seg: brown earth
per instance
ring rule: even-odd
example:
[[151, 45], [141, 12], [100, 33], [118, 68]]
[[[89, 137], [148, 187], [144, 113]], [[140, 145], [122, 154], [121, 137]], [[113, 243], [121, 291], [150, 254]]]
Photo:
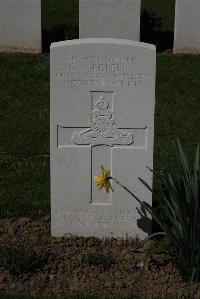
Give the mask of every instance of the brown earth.
[[[183, 282], [176, 268], [174, 259], [163, 262], [162, 254], [159, 253], [150, 258], [145, 259], [146, 253], [152, 244], [157, 244], [159, 241], [150, 241], [143, 245], [137, 240], [127, 240], [107, 239], [101, 240], [93, 238], [85, 238], [67, 235], [61, 238], [55, 238], [50, 236], [50, 220], [48, 215], [39, 219], [24, 218], [0, 219], [0, 244], [2, 248], [8, 244], [11, 246], [16, 246], [16, 244], [25, 244], [39, 254], [43, 254], [45, 258], [44, 262], [35, 269], [25, 271], [21, 274], [13, 275], [0, 263], [0, 293], [19, 293], [37, 295], [39, 294], [58, 295], [65, 293], [83, 292], [87, 294], [114, 295], [152, 295], [156, 296], [173, 295], [177, 298], [188, 298], [186, 290], [186, 283]], [[192, 298], [200, 298], [200, 284], [193, 284], [192, 289]], [[101, 262], [102, 257], [108, 257], [108, 263]], [[93, 259], [100, 256], [100, 262]]]

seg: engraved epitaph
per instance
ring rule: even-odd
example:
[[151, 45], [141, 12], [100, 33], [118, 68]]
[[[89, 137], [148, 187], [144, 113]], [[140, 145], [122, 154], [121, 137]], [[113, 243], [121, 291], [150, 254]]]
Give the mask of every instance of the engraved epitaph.
[[139, 216], [136, 209], [137, 204], [125, 191], [114, 185], [115, 192], [107, 194], [104, 190], [98, 190], [92, 177], [98, 174], [102, 165], [111, 170], [111, 175], [119, 178], [140, 197], [150, 203], [149, 195], [138, 180], [138, 176], [142, 176], [151, 186], [152, 175], [146, 171], [146, 165], [152, 167], [153, 159], [153, 136], [155, 89], [155, 46], [135, 42], [113, 39], [87, 39], [82, 40], [54, 43], [51, 48], [51, 218], [51, 231], [53, 236], [61, 236], [67, 233], [86, 236], [93, 235], [99, 237], [122, 237], [138, 235], [141, 239], [145, 237], [150, 228], [141, 228]]

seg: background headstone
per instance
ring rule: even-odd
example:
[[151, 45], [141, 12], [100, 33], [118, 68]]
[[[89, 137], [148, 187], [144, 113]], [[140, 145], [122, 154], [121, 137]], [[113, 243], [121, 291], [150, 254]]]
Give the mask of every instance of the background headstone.
[[137, 233], [141, 240], [151, 229], [150, 224], [140, 217], [136, 209], [137, 203], [131, 196], [117, 185], [113, 185], [115, 192], [106, 194], [105, 190], [99, 190], [94, 181], [93, 176], [98, 175], [102, 165], [111, 171], [111, 175], [118, 178], [140, 198], [151, 204], [151, 194], [138, 179], [139, 175], [152, 185], [152, 174], [145, 166], [153, 167], [154, 112], [155, 96], [155, 67], [156, 51], [153, 45], [125, 40], [111, 39], [84, 39], [54, 43], [51, 46], [51, 102], [50, 106], [51, 112], [51, 227], [52, 236], [62, 236], [67, 233], [85, 236], [110, 237], [135, 237]]
[[139, 41], [140, 37], [140, 0], [79, 0], [79, 38], [107, 38], [105, 37], [114, 38], [118, 38]]
[[175, 15], [175, 19], [174, 42], [174, 53], [200, 53], [200, 0], [176, 0]]
[[0, 0], [0, 51], [11, 52], [20, 52], [39, 53], [42, 51], [41, 42], [41, 0]]

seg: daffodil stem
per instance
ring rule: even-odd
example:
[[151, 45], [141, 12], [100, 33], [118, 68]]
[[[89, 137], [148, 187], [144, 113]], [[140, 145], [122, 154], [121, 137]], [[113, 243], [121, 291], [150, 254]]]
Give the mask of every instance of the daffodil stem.
[[130, 194], [143, 206], [144, 206], [143, 202], [137, 197], [126, 187], [117, 179], [113, 177], [108, 178], [111, 179], [114, 181], [115, 181], [115, 183], [122, 187], [124, 189]]
[[162, 224], [157, 216], [153, 213], [152, 209], [149, 209], [151, 208], [144, 203], [146, 202], [143, 202], [134, 194], [126, 187], [117, 179], [113, 177], [109, 177], [108, 179], [112, 179], [117, 184], [123, 188], [125, 190], [133, 197], [134, 197], [141, 206], [147, 211], [148, 211], [155, 220], [158, 223], [165, 233], [166, 234], [164, 226]]

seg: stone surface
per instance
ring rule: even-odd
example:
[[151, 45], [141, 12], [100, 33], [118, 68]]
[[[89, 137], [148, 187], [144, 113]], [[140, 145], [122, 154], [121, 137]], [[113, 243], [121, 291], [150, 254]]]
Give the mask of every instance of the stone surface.
[[174, 53], [200, 53], [200, 0], [176, 0], [175, 17], [174, 43]]
[[0, 52], [20, 52], [39, 53], [42, 51], [41, 46], [41, 0], [0, 0]]
[[154, 110], [155, 96], [155, 63], [156, 55], [155, 46], [127, 40], [111, 39], [84, 39], [79, 40], [52, 43], [51, 48], [51, 148], [51, 231], [53, 236], [62, 236], [67, 233], [85, 236], [110, 237], [135, 237], [137, 233], [140, 238], [145, 237], [150, 228], [149, 223], [140, 217], [136, 209], [139, 205], [126, 191], [113, 183], [114, 192], [108, 194], [103, 190], [99, 190], [92, 177], [99, 174], [101, 165], [111, 170], [111, 175], [119, 179], [141, 199], [151, 204], [151, 194], [138, 179], [139, 175], [151, 185], [152, 176], [145, 166], [153, 167]]
[[140, 0], [79, 0], [79, 38], [114, 38], [127, 39], [132, 40], [139, 41], [140, 37]]

